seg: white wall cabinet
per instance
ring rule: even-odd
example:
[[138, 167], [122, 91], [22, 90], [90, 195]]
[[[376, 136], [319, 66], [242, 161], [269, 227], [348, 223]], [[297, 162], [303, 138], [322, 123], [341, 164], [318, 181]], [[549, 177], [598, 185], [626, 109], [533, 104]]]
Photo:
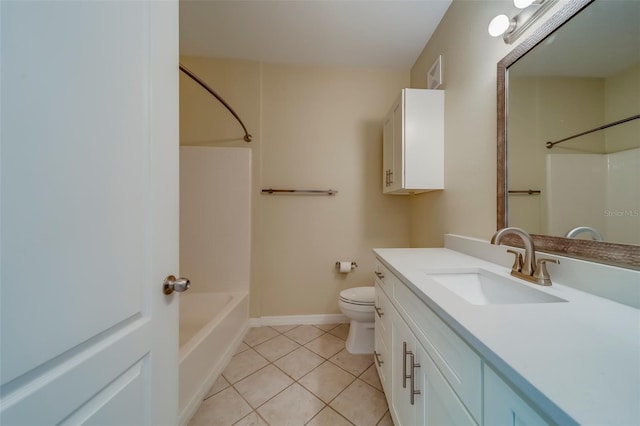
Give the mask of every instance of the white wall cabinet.
[[540, 414], [494, 372], [488, 364], [381, 262], [376, 263], [376, 323], [375, 338], [376, 364], [395, 426], [442, 425], [509, 425], [516, 426], [549, 424]]
[[403, 89], [384, 119], [383, 134], [383, 192], [390, 194], [401, 194], [416, 193], [444, 189], [444, 91], [421, 89]]

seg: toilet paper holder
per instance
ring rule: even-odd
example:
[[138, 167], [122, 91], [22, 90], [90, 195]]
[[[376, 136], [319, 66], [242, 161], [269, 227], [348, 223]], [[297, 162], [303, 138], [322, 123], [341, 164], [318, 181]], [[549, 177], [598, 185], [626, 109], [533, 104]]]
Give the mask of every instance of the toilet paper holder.
[[[356, 262], [352, 261], [351, 264], [351, 270], [356, 269], [354, 268], [358, 267], [358, 266]], [[339, 261], [338, 260], [335, 264], [336, 269], [340, 270], [341, 262]]]

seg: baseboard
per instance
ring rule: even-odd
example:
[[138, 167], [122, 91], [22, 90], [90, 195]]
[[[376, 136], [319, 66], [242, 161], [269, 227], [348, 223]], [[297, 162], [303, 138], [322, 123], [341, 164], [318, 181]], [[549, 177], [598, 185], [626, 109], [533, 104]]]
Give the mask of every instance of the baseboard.
[[248, 326], [253, 327], [287, 325], [301, 325], [330, 324], [349, 323], [350, 321], [345, 315], [339, 314], [322, 314], [318, 315], [303, 315], [281, 316], [265, 316], [257, 318], [250, 318]]

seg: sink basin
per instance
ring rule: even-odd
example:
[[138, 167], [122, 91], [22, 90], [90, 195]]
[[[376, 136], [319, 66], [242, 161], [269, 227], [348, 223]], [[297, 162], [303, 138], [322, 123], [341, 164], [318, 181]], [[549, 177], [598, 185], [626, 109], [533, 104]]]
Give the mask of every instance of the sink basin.
[[558, 297], [530, 287], [514, 278], [502, 276], [482, 269], [452, 273], [437, 273], [425, 272], [431, 280], [472, 304], [477, 305], [506, 304], [558, 303], [567, 301]]

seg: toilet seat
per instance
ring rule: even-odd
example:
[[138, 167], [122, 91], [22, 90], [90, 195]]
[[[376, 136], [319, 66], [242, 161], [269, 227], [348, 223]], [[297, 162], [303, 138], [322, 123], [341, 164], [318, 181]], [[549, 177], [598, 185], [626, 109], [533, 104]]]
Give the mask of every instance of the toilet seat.
[[374, 306], [375, 302], [375, 287], [371, 286], [366, 286], [362, 287], [356, 287], [347, 289], [340, 292], [340, 301], [351, 304], [355, 305], [366, 306]]

